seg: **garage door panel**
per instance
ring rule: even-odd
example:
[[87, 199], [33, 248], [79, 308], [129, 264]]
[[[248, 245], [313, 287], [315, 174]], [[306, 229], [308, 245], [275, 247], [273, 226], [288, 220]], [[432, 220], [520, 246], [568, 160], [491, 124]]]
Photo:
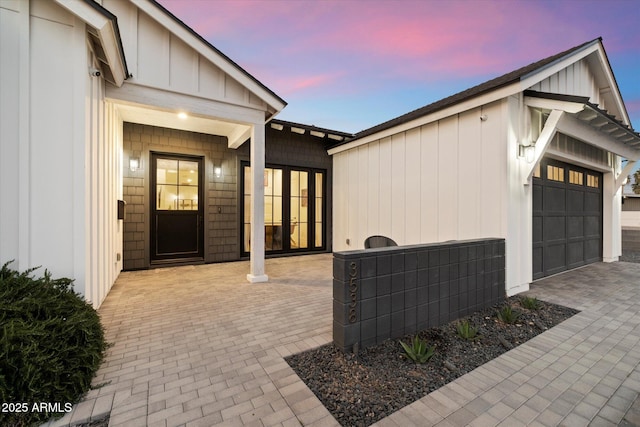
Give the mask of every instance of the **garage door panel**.
[[543, 209], [543, 197], [542, 186], [534, 184], [533, 187], [533, 206], [534, 212], [536, 212], [541, 213]]
[[601, 217], [597, 216], [587, 216], [584, 218], [585, 222], [585, 232], [584, 230], [585, 237], [594, 238], [599, 238], [602, 232], [601, 227]]
[[533, 215], [532, 219], [533, 267], [533, 277], [536, 279], [554, 274], [593, 262], [602, 261], [602, 188], [598, 185], [602, 184], [602, 174], [576, 166], [550, 159], [543, 159], [540, 166], [541, 173], [539, 177], [534, 177], [532, 187]]
[[557, 241], [564, 241], [566, 238], [566, 220], [564, 216], [550, 216], [544, 218], [544, 224], [543, 237], [544, 241], [550, 242]]
[[544, 187], [544, 193], [543, 208], [544, 212], [566, 212], [566, 193], [565, 189], [561, 188], [553, 187]]
[[585, 196], [584, 192], [574, 189], [572, 189], [567, 192], [567, 212], [583, 212], [585, 205]]
[[581, 238], [584, 234], [584, 218], [580, 216], [568, 216], [567, 219], [567, 225], [568, 231], [567, 236], [569, 239], [574, 238]]
[[563, 271], [567, 269], [566, 252], [566, 244], [562, 244], [550, 245], [545, 248], [544, 259], [545, 270], [547, 271], [547, 275], [554, 274]]
[[590, 239], [585, 241], [585, 262], [597, 262], [602, 260], [601, 250], [602, 244], [600, 238], [596, 239]]
[[598, 193], [587, 192], [585, 195], [585, 201], [584, 212], [595, 212], [600, 213], [602, 209], [602, 194]]
[[532, 223], [533, 242], [534, 244], [543, 242], [543, 218], [541, 217], [534, 217]]
[[579, 266], [584, 265], [585, 261], [584, 252], [584, 244], [583, 240], [578, 242], [570, 242], [567, 247], [567, 260], [568, 268], [574, 268]]
[[543, 247], [533, 247], [533, 262], [532, 266], [533, 272], [533, 278], [536, 279], [544, 277], [543, 262]]

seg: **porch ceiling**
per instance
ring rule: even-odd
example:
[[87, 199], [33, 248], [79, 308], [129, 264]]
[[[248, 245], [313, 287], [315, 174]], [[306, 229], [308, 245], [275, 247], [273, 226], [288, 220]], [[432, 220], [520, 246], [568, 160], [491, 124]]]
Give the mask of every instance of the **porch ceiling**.
[[174, 129], [228, 137], [229, 145], [236, 140], [235, 149], [245, 141], [236, 141], [239, 135], [248, 135], [251, 129], [249, 125], [240, 124], [218, 119], [202, 117], [186, 113], [186, 116], [180, 116], [181, 111], [167, 111], [139, 106], [126, 104], [117, 103], [116, 107], [124, 121], [134, 123]]

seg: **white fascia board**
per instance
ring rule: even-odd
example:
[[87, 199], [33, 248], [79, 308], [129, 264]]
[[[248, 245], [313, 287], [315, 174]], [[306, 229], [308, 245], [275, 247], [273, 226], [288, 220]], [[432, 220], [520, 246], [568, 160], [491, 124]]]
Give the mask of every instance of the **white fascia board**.
[[113, 22], [98, 11], [83, 1], [71, 0], [54, 0], [60, 5], [80, 19], [97, 30], [117, 87], [121, 86], [126, 78], [125, 68], [120, 50], [120, 42], [113, 26]]
[[634, 149], [624, 144], [619, 142], [605, 134], [594, 129], [590, 126], [571, 116], [564, 115], [558, 124], [557, 129], [562, 133], [580, 140], [586, 143], [600, 148], [623, 157], [630, 160], [638, 160], [640, 157], [640, 151]]
[[328, 154], [332, 155], [358, 147], [403, 132], [461, 113], [468, 110], [492, 103], [512, 95], [521, 92], [520, 83], [516, 82], [484, 94], [453, 105], [402, 124], [389, 128], [354, 141], [328, 150]]
[[534, 85], [566, 68], [570, 65], [575, 63], [595, 52], [601, 50], [599, 41], [595, 40], [592, 44], [585, 46], [581, 49], [546, 66], [538, 69], [522, 77], [520, 81], [523, 90], [529, 89]]
[[211, 118], [239, 124], [252, 124], [261, 123], [264, 127], [264, 111], [230, 103], [225, 103], [204, 98], [138, 84], [127, 83], [118, 88], [107, 85], [106, 92], [106, 98], [115, 102], [129, 104], [149, 108], [153, 108], [176, 113], [180, 110], [205, 118]]
[[[617, 108], [621, 116], [619, 119], [626, 125], [630, 126], [630, 120], [623, 100], [615, 79], [613, 72], [605, 55], [605, 52], [601, 49], [599, 49], [598, 54], [598, 59], [601, 66], [606, 76], [608, 83], [608, 85], [615, 98]], [[608, 105], [606, 108], [611, 112], [611, 109]]]
[[[196, 51], [205, 58], [210, 61], [223, 71], [241, 84], [277, 111], [282, 110], [286, 105], [282, 101], [266, 90], [255, 81], [239, 70], [235, 64], [230, 63], [228, 59], [213, 50], [204, 44], [186, 29], [156, 7], [145, 0], [130, 0], [133, 4]], [[274, 114], [269, 118], [273, 118]]]
[[553, 100], [541, 98], [525, 96], [524, 98], [524, 102], [526, 106], [534, 108], [538, 108], [552, 110], [558, 110], [573, 114], [580, 112], [585, 108], [583, 103], [568, 102], [568, 101]]
[[120, 54], [119, 43], [112, 22], [108, 20], [108, 24], [101, 28], [98, 28], [99, 35], [103, 43], [103, 47], [109, 63], [114, 80], [114, 82], [119, 88], [127, 77], [121, 55]]

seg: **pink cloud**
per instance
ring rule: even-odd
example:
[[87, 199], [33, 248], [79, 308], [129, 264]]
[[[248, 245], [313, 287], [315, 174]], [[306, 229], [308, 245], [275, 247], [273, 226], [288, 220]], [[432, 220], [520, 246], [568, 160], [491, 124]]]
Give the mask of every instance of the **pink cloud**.
[[341, 73], [328, 73], [326, 74], [313, 74], [315, 75], [303, 74], [296, 76], [290, 77], [274, 75], [268, 80], [273, 83], [274, 87], [282, 87], [281, 95], [288, 96], [302, 92], [307, 92], [325, 87], [331, 87], [336, 84], [336, 80], [340, 78]]
[[[602, 35], [609, 50], [606, 34], [593, 33], [593, 29], [635, 28], [635, 21], [626, 16], [623, 7], [602, 8], [595, 0], [584, 0], [586, 7], [576, 8], [574, 1], [556, 1], [552, 0], [488, 1], [430, 0], [416, 1], [342, 0], [306, 1], [274, 0], [250, 1], [158, 0], [215, 46], [268, 86], [285, 97], [291, 94], [343, 94], [376, 90], [387, 84], [414, 86], [439, 82], [470, 81], [479, 76], [483, 78], [496, 76]], [[626, 48], [633, 41], [638, 41], [640, 34], [637, 30], [628, 31], [630, 37], [622, 37], [612, 30], [611, 43], [614, 50]]]

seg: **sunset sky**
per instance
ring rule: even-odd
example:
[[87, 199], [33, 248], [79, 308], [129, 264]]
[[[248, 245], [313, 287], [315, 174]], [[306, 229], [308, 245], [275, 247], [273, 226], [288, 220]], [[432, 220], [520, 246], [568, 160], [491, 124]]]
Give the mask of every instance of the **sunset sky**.
[[317, 0], [157, 0], [165, 7], [226, 55], [289, 103], [278, 118], [348, 132], [357, 132], [538, 60], [599, 37], [603, 37], [603, 42], [634, 128], [640, 129], [640, 0], [476, 0], [456, 1], [434, 0]]

